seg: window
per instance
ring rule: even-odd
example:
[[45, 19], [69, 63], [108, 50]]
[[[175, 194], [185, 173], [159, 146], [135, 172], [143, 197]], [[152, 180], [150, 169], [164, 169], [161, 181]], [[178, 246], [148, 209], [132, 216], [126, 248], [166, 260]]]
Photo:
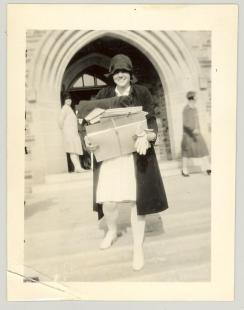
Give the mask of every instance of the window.
[[99, 86], [103, 86], [107, 84], [98, 78], [96, 78], [96, 84]]
[[76, 88], [91, 87], [103, 86], [107, 84], [100, 79], [94, 76], [85, 73], [76, 80], [73, 85], [72, 88]]
[[83, 77], [83, 83], [85, 87], [94, 87], [95, 85], [95, 80], [94, 76], [92, 76], [88, 74], [84, 74]]
[[78, 77], [78, 81], [77, 79], [76, 81], [73, 85], [74, 88], [84, 87], [83, 82], [83, 77], [82, 75], [79, 79]]

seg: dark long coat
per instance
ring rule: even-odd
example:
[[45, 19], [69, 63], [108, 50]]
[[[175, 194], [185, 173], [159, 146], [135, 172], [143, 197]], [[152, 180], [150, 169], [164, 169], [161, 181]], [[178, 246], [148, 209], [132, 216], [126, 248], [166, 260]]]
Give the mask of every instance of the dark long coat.
[[[208, 149], [204, 139], [200, 132], [200, 128], [198, 115], [197, 110], [196, 108], [192, 108], [188, 105], [184, 108], [183, 113], [183, 135], [181, 147], [182, 147], [182, 155], [183, 157], [192, 158], [200, 158], [209, 155]], [[195, 128], [198, 132], [196, 135], [194, 132]]]
[[[135, 166], [136, 178], [136, 202], [138, 215], [145, 215], [160, 212], [167, 209], [168, 205], [165, 191], [159, 168], [153, 145], [147, 150], [146, 155], [140, 155], [135, 152], [133, 153]], [[156, 120], [151, 94], [145, 87], [133, 84], [131, 87], [131, 91], [130, 95], [131, 99], [130, 104], [132, 106], [142, 106], [144, 111], [148, 112], [147, 118], [148, 128], [154, 129], [156, 134], [158, 130]], [[100, 167], [102, 163], [98, 163], [94, 157], [94, 174], [93, 172], [94, 180], [93, 192], [94, 206], [94, 210], [98, 212], [98, 218], [100, 219], [103, 215], [102, 204], [96, 204], [96, 192]], [[96, 97], [98, 99], [110, 98], [116, 96], [115, 87], [109, 86], [100, 90]]]

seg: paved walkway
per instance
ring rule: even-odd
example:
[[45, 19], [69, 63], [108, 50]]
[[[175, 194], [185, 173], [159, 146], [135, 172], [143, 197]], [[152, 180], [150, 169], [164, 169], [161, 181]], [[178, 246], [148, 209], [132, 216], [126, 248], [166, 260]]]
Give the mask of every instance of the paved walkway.
[[179, 176], [170, 176], [163, 178], [169, 202], [170, 208], [163, 213], [163, 222], [158, 214], [147, 216], [146, 235], [144, 247], [146, 264], [143, 270], [135, 272], [131, 267], [132, 258], [130, 221], [129, 206], [120, 206], [120, 236], [111, 248], [107, 250], [99, 250], [99, 246], [105, 230], [105, 224], [102, 220], [99, 224], [96, 215], [91, 209], [92, 186], [90, 173], [61, 177], [47, 184], [34, 188], [34, 193], [27, 202], [25, 210], [25, 254], [26, 276], [37, 276], [44, 281], [152, 281], [210, 281], [210, 177], [200, 174], [194, 174], [187, 178]]

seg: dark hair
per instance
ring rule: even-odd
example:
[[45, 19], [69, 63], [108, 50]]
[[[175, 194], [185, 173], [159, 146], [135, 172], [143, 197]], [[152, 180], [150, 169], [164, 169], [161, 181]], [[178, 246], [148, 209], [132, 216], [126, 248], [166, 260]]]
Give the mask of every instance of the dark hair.
[[187, 92], [186, 96], [188, 100], [194, 100], [195, 98], [196, 93], [194, 91], [191, 91]]
[[68, 99], [72, 100], [71, 96], [69, 95], [71, 94], [65, 94], [64, 99], [64, 101]]
[[64, 96], [64, 105], [66, 100], [71, 100], [71, 104], [70, 105], [71, 109], [75, 112], [75, 107], [76, 103], [75, 100], [73, 100], [71, 96], [69, 95], [71, 94], [68, 94]]

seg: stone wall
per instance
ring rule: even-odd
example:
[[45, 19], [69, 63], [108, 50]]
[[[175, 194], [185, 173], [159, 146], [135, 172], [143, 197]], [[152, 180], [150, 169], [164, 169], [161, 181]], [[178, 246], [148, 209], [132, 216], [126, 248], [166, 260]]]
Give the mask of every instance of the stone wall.
[[[26, 142], [28, 153], [26, 156], [26, 183], [31, 184], [31, 180], [34, 178], [36, 183], [40, 183], [44, 181], [43, 177], [48, 170], [50, 174], [50, 167], [47, 168], [45, 163], [47, 151], [43, 145], [47, 148], [46, 138], [48, 137], [48, 132], [43, 133], [41, 127], [32, 119], [38, 119], [41, 114], [43, 120], [41, 126], [45, 126], [45, 117], [42, 116], [44, 112], [47, 118], [52, 114], [54, 118], [58, 110], [58, 106], [52, 108], [49, 102], [40, 102], [30, 100], [26, 102]], [[192, 32], [182, 31], [177, 33], [187, 46], [192, 58], [198, 67], [199, 75], [199, 107], [198, 105], [201, 126], [209, 146], [210, 146], [211, 114], [211, 32], [201, 32], [200, 37], [198, 32]], [[171, 110], [169, 120], [164, 117], [158, 117], [159, 129], [159, 137], [163, 142], [156, 147], [158, 154], [161, 160], [171, 160], [170, 147], [170, 142], [168, 128], [168, 121], [181, 122], [179, 111], [175, 112]], [[29, 30], [26, 36], [27, 49], [26, 54], [26, 89], [28, 89], [28, 79], [30, 71], [34, 64], [33, 60], [39, 49], [39, 43], [45, 35], [47, 31], [33, 30]], [[158, 109], [157, 114], [166, 115], [166, 111], [164, 91], [161, 86], [158, 84], [150, 89]], [[33, 176], [31, 166], [39, 167], [39, 171], [44, 171], [44, 174], [37, 175]], [[171, 97], [181, 102], [183, 95], [174, 88], [175, 94]], [[55, 162], [51, 163], [54, 171], [62, 161], [60, 157], [60, 163]], [[28, 99], [35, 98], [35, 94], [28, 94]], [[55, 152], [62, 152], [60, 146]], [[39, 59], [44, 55], [38, 55]], [[184, 101], [182, 101], [182, 108], [183, 108]], [[39, 139], [37, 142], [37, 134]], [[176, 113], [178, 118], [175, 118]], [[53, 141], [57, 144], [59, 142]], [[176, 109], [181, 109], [180, 107]]]
[[199, 115], [201, 126], [207, 142], [210, 149], [211, 147], [210, 139], [211, 131], [211, 69], [212, 65], [211, 60], [211, 31], [192, 32], [182, 31], [180, 34], [188, 47], [190, 52], [197, 62], [199, 67], [199, 87], [200, 89], [198, 105]]
[[[32, 167], [33, 163], [33, 146], [35, 143], [35, 136], [33, 128], [34, 124], [33, 123], [33, 107], [34, 103], [29, 102], [26, 97], [25, 104], [25, 148], [24, 153], [25, 151], [25, 200], [32, 191], [33, 177], [33, 171]], [[26, 70], [25, 83], [26, 91], [28, 88], [28, 84], [30, 69], [33, 64], [32, 63], [34, 59], [34, 55], [38, 47], [38, 44], [43, 37], [47, 31], [33, 30], [35, 31], [27, 31], [26, 36]], [[44, 180], [39, 180], [42, 181]]]

